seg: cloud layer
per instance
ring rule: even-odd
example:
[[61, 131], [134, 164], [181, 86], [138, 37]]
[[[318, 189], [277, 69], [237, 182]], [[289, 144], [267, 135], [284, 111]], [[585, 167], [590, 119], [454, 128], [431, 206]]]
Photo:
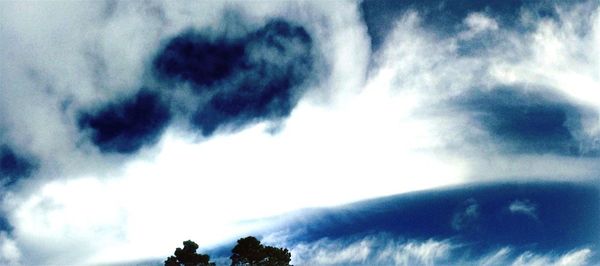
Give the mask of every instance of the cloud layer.
[[[393, 1], [268, 3], [235, 1], [216, 3], [187, 1], [138, 3], [125, 1], [40, 3], [16, 2], [0, 3], [0, 77], [0, 169], [3, 222], [0, 244], [1, 263], [19, 264], [109, 263], [163, 257], [183, 239], [196, 238], [203, 248], [213, 247], [242, 235], [274, 225], [268, 217], [303, 208], [334, 205], [428, 188], [485, 181], [532, 180], [595, 181], [600, 170], [599, 161], [600, 14], [596, 1], [486, 1], [455, 1], [441, 5], [430, 1]], [[304, 246], [297, 244], [298, 264], [331, 255], [330, 263], [362, 263], [391, 247], [404, 253], [390, 254], [394, 264], [430, 264], [450, 258], [462, 243], [448, 237], [454, 233], [490, 229], [480, 226], [491, 201], [466, 197], [444, 213], [444, 227], [411, 228], [413, 233], [432, 233], [421, 240], [386, 239], [376, 253], [375, 237], [350, 240], [346, 251], [330, 240], [306, 239]], [[555, 252], [518, 249], [508, 244], [485, 255], [501, 264], [584, 263], [596, 252], [583, 246]], [[532, 228], [550, 211], [530, 196], [519, 195], [495, 207], [504, 218]], [[343, 236], [354, 227], [331, 228], [319, 224], [320, 229]], [[415, 214], [405, 225], [409, 227], [426, 218]], [[507, 225], [506, 231], [519, 231]]]

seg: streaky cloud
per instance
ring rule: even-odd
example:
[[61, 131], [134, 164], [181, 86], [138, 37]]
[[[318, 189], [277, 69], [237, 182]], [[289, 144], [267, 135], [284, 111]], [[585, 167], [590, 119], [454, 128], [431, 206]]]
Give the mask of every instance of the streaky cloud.
[[509, 211], [516, 214], [521, 214], [529, 216], [535, 219], [537, 219], [537, 210], [535, 204], [530, 201], [526, 199], [524, 200], [516, 200], [510, 203], [508, 207]]
[[594, 252], [588, 248], [582, 247], [563, 252], [539, 252], [508, 246], [497, 248], [489, 252], [483, 253], [469, 251], [469, 244], [451, 239], [427, 239], [423, 240], [417, 239], [406, 239], [383, 234], [375, 234], [356, 239], [351, 237], [335, 239], [324, 238], [313, 242], [305, 242], [295, 245], [290, 249], [294, 255], [292, 263], [302, 265], [389, 265], [406, 266], [421, 265], [425, 266], [434, 265], [482, 265], [486, 266], [499, 265], [521, 265], [580, 266], [589, 265], [597, 262], [594, 258]]

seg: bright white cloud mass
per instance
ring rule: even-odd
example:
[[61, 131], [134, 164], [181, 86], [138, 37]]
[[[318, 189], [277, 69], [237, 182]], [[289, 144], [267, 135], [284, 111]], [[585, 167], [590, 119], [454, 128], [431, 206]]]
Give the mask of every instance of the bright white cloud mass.
[[[54, 1], [48, 2], [0, 1], [0, 176], [1, 180], [0, 265], [90, 265], [140, 262], [158, 266], [183, 240], [192, 239], [227, 265], [226, 255], [218, 252], [243, 235], [261, 235], [266, 242], [290, 248], [294, 265], [585, 265], [598, 263], [600, 202], [597, 185], [600, 167], [600, 8], [597, 1], [453, 1]], [[399, 194], [398, 198], [381, 205], [345, 204]]]

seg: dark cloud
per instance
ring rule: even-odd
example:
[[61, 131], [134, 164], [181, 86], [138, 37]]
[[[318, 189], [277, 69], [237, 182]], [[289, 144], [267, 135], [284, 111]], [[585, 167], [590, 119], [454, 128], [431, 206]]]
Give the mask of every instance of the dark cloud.
[[595, 112], [586, 109], [558, 96], [538, 92], [512, 88], [499, 88], [488, 91], [477, 91], [460, 98], [456, 103], [471, 116], [474, 121], [486, 131], [509, 152], [526, 153], [552, 153], [566, 155], [596, 155], [596, 151], [586, 151], [579, 149], [582, 144], [576, 133], [582, 130], [582, 120], [588, 116], [598, 116]]
[[26, 177], [30, 175], [34, 172], [37, 167], [37, 163], [34, 160], [16, 152], [11, 148], [5, 145], [0, 145], [0, 183], [3, 185], [10, 185], [17, 181], [18, 179]]
[[78, 117], [78, 126], [102, 152], [133, 153], [146, 145], [154, 144], [158, 139], [168, 124], [171, 118], [169, 107], [162, 100], [159, 94], [146, 89], [142, 89], [135, 95], [129, 98], [103, 106], [96, 110], [86, 111], [81, 112]]
[[[342, 207], [304, 212], [301, 218], [296, 218], [286, 225], [285, 231], [301, 233], [290, 239], [289, 243], [312, 242], [324, 238], [332, 239], [354, 237], [360, 238], [370, 235], [385, 234], [404, 239], [455, 239], [462, 243], [469, 243], [468, 248], [477, 254], [482, 254], [506, 246], [542, 252], [567, 252], [574, 249], [598, 243], [600, 232], [597, 221], [600, 216], [600, 195], [597, 187], [589, 184], [577, 184], [554, 182], [544, 183], [519, 183], [493, 184], [413, 193], [376, 199], [347, 205]], [[527, 198], [529, 202], [535, 202], [536, 210], [536, 220], [526, 215], [515, 215], [506, 208], [517, 200]], [[468, 225], [456, 230], [456, 220], [457, 214], [468, 220]]]
[[424, 26], [444, 35], [451, 35], [462, 29], [462, 23], [469, 13], [476, 12], [483, 12], [497, 19], [503, 26], [516, 26], [519, 20], [520, 13], [525, 9], [540, 17], [556, 17], [556, 13], [553, 8], [555, 4], [560, 4], [561, 1], [555, 0], [540, 1], [508, 0], [475, 1], [465, 0], [443, 1], [424, 0], [387, 0], [381, 1], [371, 0], [361, 1], [361, 12], [371, 39], [373, 49], [378, 51], [386, 37], [394, 26], [399, 17], [409, 10], [414, 10], [418, 12], [422, 18]]
[[192, 84], [194, 92], [208, 99], [199, 102], [190, 122], [201, 131], [203, 135], [210, 136], [221, 126], [238, 128], [258, 120], [284, 118], [290, 114], [302, 93], [301, 86], [313, 71], [313, 40], [304, 28], [281, 19], [275, 19], [269, 21], [262, 27], [241, 37], [235, 38], [215, 38], [200, 32], [188, 31], [170, 40], [154, 60], [154, 69], [158, 78], [170, 82], [186, 82]]

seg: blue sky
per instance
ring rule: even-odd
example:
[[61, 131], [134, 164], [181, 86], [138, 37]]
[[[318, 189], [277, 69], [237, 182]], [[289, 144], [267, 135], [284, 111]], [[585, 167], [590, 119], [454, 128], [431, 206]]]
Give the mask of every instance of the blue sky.
[[237, 238], [252, 234], [269, 244], [290, 247], [294, 265], [586, 265], [598, 263], [600, 204], [597, 181], [600, 170], [600, 9], [597, 1], [404, 1], [222, 1], [164, 1], [0, 2], [0, 248], [0, 264], [18, 265], [61, 264], [91, 265], [136, 262], [160, 264], [183, 240], [192, 239], [218, 260]]

